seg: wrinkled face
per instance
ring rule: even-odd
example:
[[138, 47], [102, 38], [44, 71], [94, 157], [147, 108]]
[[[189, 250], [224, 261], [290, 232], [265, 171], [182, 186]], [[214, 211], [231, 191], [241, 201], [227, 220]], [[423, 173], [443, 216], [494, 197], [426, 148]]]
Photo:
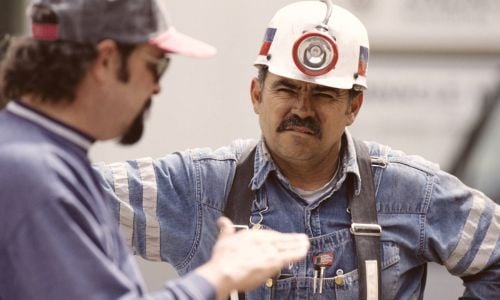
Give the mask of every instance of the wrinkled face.
[[320, 160], [340, 149], [341, 138], [345, 128], [353, 123], [362, 102], [362, 93], [350, 102], [350, 90], [337, 89], [285, 78], [268, 72], [263, 87], [256, 78], [252, 83], [252, 99], [254, 110], [259, 116], [259, 120], [263, 136], [274, 160], [297, 161]]

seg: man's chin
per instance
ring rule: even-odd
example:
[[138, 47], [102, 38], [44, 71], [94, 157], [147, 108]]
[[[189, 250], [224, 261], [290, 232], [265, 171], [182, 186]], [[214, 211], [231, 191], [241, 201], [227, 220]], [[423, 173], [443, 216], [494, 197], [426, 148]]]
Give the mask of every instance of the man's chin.
[[132, 145], [138, 142], [141, 138], [143, 134], [144, 128], [144, 126], [141, 119], [141, 124], [135, 124], [135, 121], [125, 134], [120, 138], [119, 143], [122, 145]]
[[144, 130], [144, 120], [146, 115], [149, 111], [151, 104], [151, 100], [148, 100], [145, 105], [143, 110], [138, 114], [123, 136], [120, 138], [119, 143], [123, 145], [132, 145], [138, 142], [141, 138], [143, 134]]

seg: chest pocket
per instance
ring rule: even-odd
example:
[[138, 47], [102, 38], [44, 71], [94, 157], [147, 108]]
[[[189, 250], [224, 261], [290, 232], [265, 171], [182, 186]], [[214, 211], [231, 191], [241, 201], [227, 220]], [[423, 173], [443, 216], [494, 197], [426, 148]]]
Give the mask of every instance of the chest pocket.
[[[382, 299], [394, 299], [396, 291], [396, 283], [400, 273], [399, 264], [400, 259], [398, 246], [391, 242], [381, 242], [382, 250], [382, 286], [380, 287], [382, 290]], [[335, 299], [344, 300], [358, 300], [359, 283], [358, 270], [355, 269], [343, 275], [343, 285], [335, 284]]]
[[[321, 241], [312, 241], [312, 246], [306, 261], [296, 265], [293, 273], [303, 273], [299, 269], [305, 270], [308, 276], [300, 277], [300, 275], [282, 274], [280, 278], [272, 282], [268, 282], [251, 293], [247, 293], [247, 299], [258, 300], [276, 300], [293, 299], [330, 300], [334, 299], [341, 300], [358, 300], [359, 287], [358, 272], [354, 253], [353, 242], [350, 238], [334, 246], [327, 241], [328, 239]], [[382, 252], [382, 299], [394, 299], [396, 290], [395, 285], [400, 273], [399, 266], [400, 259], [398, 246], [391, 242], [381, 242]], [[324, 270], [324, 276], [322, 290], [321, 295], [318, 289], [319, 279], [314, 280], [313, 275], [314, 269], [312, 263], [312, 256], [317, 255], [319, 249], [315, 247], [321, 244], [321, 251], [332, 251], [336, 255], [334, 264]], [[314, 293], [314, 284], [315, 280], [317, 284], [316, 293]]]

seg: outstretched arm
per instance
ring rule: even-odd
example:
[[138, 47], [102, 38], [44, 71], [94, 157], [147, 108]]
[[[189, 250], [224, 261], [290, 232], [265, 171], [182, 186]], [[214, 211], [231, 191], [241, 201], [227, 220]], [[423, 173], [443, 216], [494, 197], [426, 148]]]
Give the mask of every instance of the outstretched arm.
[[243, 150], [254, 145], [254, 141], [235, 141], [230, 145], [214, 150], [208, 148], [192, 149], [167, 155], [158, 159], [145, 158], [110, 164], [101, 164], [93, 166], [98, 172], [100, 184], [105, 190], [110, 205], [128, 246], [147, 260], [165, 261], [173, 265], [179, 273], [184, 274], [199, 266], [208, 260], [218, 233], [216, 222], [224, 210], [226, 197], [232, 182], [237, 158]]

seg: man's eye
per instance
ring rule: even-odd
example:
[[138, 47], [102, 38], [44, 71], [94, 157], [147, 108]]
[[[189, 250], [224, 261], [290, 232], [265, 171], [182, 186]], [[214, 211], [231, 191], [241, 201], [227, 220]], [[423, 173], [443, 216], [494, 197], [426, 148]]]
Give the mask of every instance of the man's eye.
[[327, 93], [315, 93], [313, 96], [318, 98], [330, 100], [334, 100], [336, 98], [332, 95]]
[[296, 94], [296, 91], [288, 88], [278, 88], [277, 91], [282, 93], [295, 94]]

